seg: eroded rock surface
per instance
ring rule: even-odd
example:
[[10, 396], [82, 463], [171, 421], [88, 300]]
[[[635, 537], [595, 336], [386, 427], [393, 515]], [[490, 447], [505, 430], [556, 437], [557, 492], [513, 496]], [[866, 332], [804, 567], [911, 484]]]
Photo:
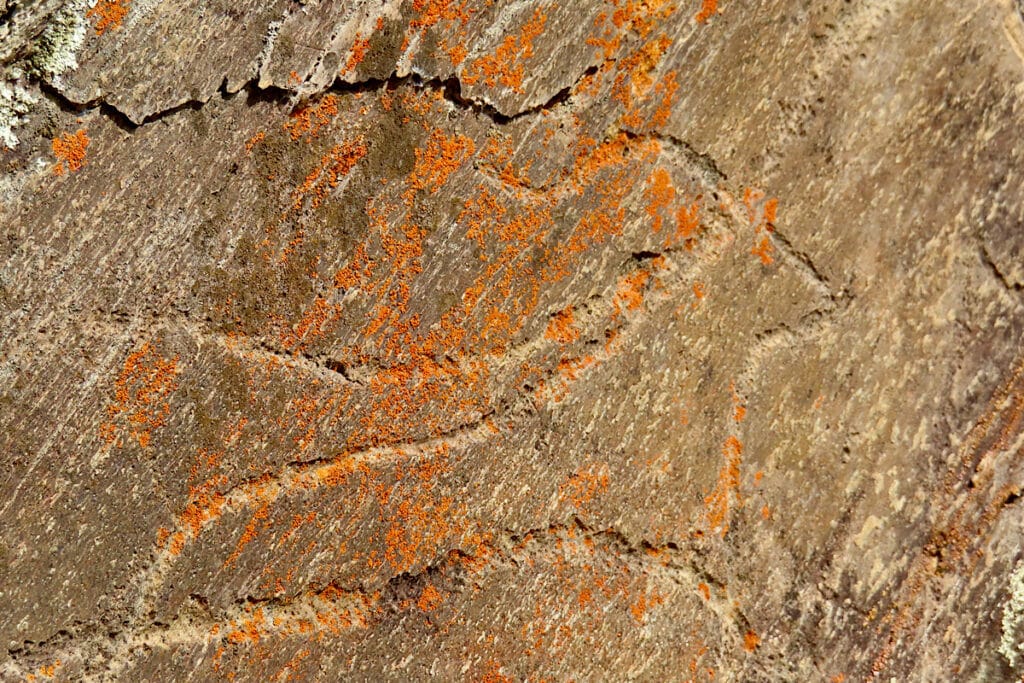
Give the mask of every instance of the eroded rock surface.
[[5, 680], [376, 680], [1015, 681], [1024, 674], [1020, 497], [1024, 440], [1024, 148], [1024, 18], [1011, 0], [845, 0], [309, 1], [0, 0], [0, 117], [4, 164], [0, 192], [0, 676]]

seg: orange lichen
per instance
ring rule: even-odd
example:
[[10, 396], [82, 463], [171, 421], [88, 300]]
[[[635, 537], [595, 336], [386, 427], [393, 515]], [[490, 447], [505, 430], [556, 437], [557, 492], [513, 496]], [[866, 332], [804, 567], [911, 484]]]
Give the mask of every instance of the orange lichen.
[[487, 665], [487, 669], [480, 678], [480, 683], [513, 683], [513, 679], [501, 673], [501, 667], [499, 663], [495, 661], [490, 661]]
[[410, 26], [417, 29], [426, 29], [432, 27], [442, 20], [453, 21], [457, 20], [464, 24], [469, 21], [473, 11], [466, 9], [466, 1], [457, 2], [457, 0], [413, 0], [412, 5], [413, 10], [418, 13], [418, 17], [410, 22]]
[[689, 241], [700, 227], [699, 207], [697, 202], [693, 202], [688, 208], [685, 204], [678, 207], [676, 214], [676, 233], [674, 237], [676, 242], [685, 242], [689, 248], [692, 246]]
[[627, 311], [635, 311], [643, 305], [645, 288], [651, 277], [649, 270], [640, 269], [620, 279], [615, 295], [613, 315], [617, 317], [621, 312], [623, 305]]
[[711, 596], [710, 588], [707, 584], [702, 582], [698, 584], [698, 588], [705, 600], [710, 600]]
[[759, 636], [753, 630], [748, 630], [744, 635], [744, 641], [743, 646], [746, 651], [751, 652], [755, 651], [758, 647], [761, 641]]
[[763, 236], [760, 240], [750, 251], [751, 254], [759, 257], [763, 265], [768, 265], [772, 264], [774, 260], [771, 255], [773, 248], [771, 241], [767, 236]]
[[266, 133], [263, 131], [259, 131], [250, 138], [245, 144], [245, 148], [247, 153], [251, 153], [252, 149], [264, 141], [266, 137]]
[[617, 73], [612, 89], [611, 98], [627, 108], [630, 112], [634, 111], [639, 100], [645, 99], [655, 83], [653, 73], [673, 42], [665, 35], [649, 41], [636, 51], [616, 63]]
[[600, 494], [607, 491], [609, 484], [608, 466], [602, 464], [579, 470], [559, 487], [561, 500], [569, 502], [578, 512], [584, 512], [592, 501]]
[[580, 340], [580, 332], [574, 325], [574, 317], [572, 307], [570, 306], [552, 316], [545, 332], [545, 338], [563, 344], [568, 344]]
[[341, 74], [347, 74], [353, 72], [364, 59], [370, 48], [370, 42], [369, 38], [364, 38], [361, 34], [357, 34], [349, 53], [349, 57], [344, 66], [341, 70]]
[[342, 178], [348, 175], [356, 164], [367, 154], [368, 149], [360, 140], [336, 144], [329, 152], [322, 156], [320, 165], [309, 173], [302, 184], [291, 192], [293, 202], [292, 209], [296, 211], [300, 210], [307, 198], [311, 198], [311, 208], [318, 208], [323, 202], [331, 189], [336, 188]]
[[316, 138], [321, 130], [335, 119], [339, 113], [337, 96], [329, 93], [314, 104], [303, 107], [292, 113], [289, 121], [283, 123], [283, 128], [290, 136], [293, 141], [297, 140], [306, 135], [312, 138]]
[[217, 490], [217, 486], [224, 483], [225, 478], [220, 475], [197, 487], [191, 487], [189, 501], [186, 507], [177, 517], [178, 532], [169, 533], [164, 529], [158, 530], [158, 547], [165, 548], [172, 555], [179, 555], [189, 540], [195, 539], [206, 525], [219, 518], [227, 501], [224, 495]]
[[300, 350], [304, 348], [313, 340], [324, 335], [329, 324], [341, 316], [341, 307], [337, 304], [331, 304], [321, 297], [317, 297], [298, 322], [290, 329], [283, 331], [279, 338], [284, 349], [293, 350]]
[[705, 23], [718, 12], [718, 0], [702, 0], [702, 6], [694, 18], [699, 23]]
[[460, 66], [464, 61], [468, 54], [468, 49], [458, 41], [453, 45], [449, 43], [447, 38], [443, 38], [440, 42], [439, 46], [443, 51], [447, 53], [453, 66]]
[[43, 677], [53, 679], [56, 675], [56, 671], [61, 665], [61, 660], [57, 659], [54, 663], [47, 665], [40, 666], [38, 670], [38, 675]]
[[736, 423], [742, 422], [746, 414], [746, 408], [741, 397], [736, 390], [735, 383], [731, 381], [730, 386], [730, 391], [734, 409], [733, 414], [733, 418]]
[[664, 221], [663, 214], [674, 202], [676, 194], [669, 172], [665, 168], [658, 167], [648, 179], [648, 186], [645, 192], [645, 197], [647, 201], [646, 211], [652, 219], [652, 231], [658, 233], [661, 229]]
[[223, 563], [223, 567], [228, 568], [232, 566], [241, 555], [247, 545], [255, 539], [258, 533], [258, 527], [261, 525], [267, 525], [269, 514], [269, 503], [263, 502], [255, 511], [250, 520], [246, 526], [233, 551]]
[[630, 613], [637, 624], [643, 624], [646, 620], [646, 616], [651, 610], [664, 602], [664, 597], [657, 593], [653, 593], [649, 595], [645, 594], [640, 595], [630, 606]]
[[506, 36], [493, 55], [486, 55], [477, 59], [466, 69], [463, 79], [468, 85], [473, 85], [481, 79], [490, 87], [494, 87], [500, 83], [518, 93], [524, 92], [523, 83], [525, 75], [523, 61], [533, 57], [533, 42], [542, 32], [547, 19], [542, 9], [538, 7], [530, 19], [522, 28], [519, 35]]
[[129, 355], [115, 384], [115, 399], [106, 407], [107, 419], [100, 427], [100, 436], [108, 447], [122, 445], [118, 436], [119, 423], [126, 423], [130, 435], [143, 449], [149, 445], [153, 431], [165, 425], [170, 415], [169, 396], [178, 386], [176, 378], [178, 357], [167, 359], [160, 356], [150, 342], [146, 342], [139, 350]]
[[421, 593], [416, 603], [418, 608], [423, 612], [428, 613], [435, 611], [442, 605], [444, 598], [440, 591], [432, 585], [428, 584]]
[[120, 28], [129, 11], [130, 0], [99, 0], [96, 5], [90, 8], [86, 13], [87, 18], [93, 19], [96, 34], [101, 35], [108, 30]]
[[73, 172], [78, 171], [86, 162], [86, 149], [90, 141], [85, 130], [81, 129], [72, 134], [67, 132], [58, 138], [52, 140], [52, 149], [55, 156], [60, 160], [54, 168], [54, 174], [59, 176], [65, 174], [65, 164], [68, 171]]
[[753, 188], [746, 188], [743, 200], [746, 207], [748, 220], [755, 230], [755, 243], [750, 253], [759, 257], [763, 265], [770, 265], [774, 260], [771, 254], [774, 249], [769, 236], [775, 229], [775, 223], [777, 216], [778, 202], [777, 198], [769, 198], [760, 209], [760, 217], [758, 207], [766, 195], [763, 191]]
[[415, 166], [408, 180], [409, 188], [416, 191], [426, 190], [433, 193], [439, 190], [449, 178], [476, 149], [472, 140], [466, 136], [455, 134], [448, 136], [436, 128], [429, 137], [425, 148], [415, 150]]
[[729, 528], [729, 520], [732, 496], [739, 498], [740, 476], [740, 467], [742, 451], [742, 444], [736, 437], [730, 436], [726, 440], [722, 450], [725, 461], [719, 472], [718, 479], [715, 489], [705, 497], [705, 513], [708, 526], [711, 530], [718, 530], [724, 538]]

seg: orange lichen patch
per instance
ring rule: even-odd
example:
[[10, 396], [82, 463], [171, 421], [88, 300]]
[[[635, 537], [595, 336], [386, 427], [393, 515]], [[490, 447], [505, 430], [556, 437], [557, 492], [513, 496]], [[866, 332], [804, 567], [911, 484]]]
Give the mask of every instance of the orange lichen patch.
[[653, 73], [673, 42], [665, 35], [646, 43], [640, 48], [617, 63], [617, 73], [610, 96], [631, 111], [639, 101], [646, 97], [655, 83]]
[[[38, 670], [38, 676], [51, 679], [56, 676], [56, 671], [61, 665], [61, 660], [57, 659], [54, 663], [47, 665], [40, 666]], [[28, 679], [31, 680], [35, 677], [30, 674]]]
[[94, 20], [94, 28], [97, 35], [101, 35], [110, 29], [120, 28], [129, 11], [130, 0], [99, 0], [96, 5], [90, 8], [86, 13], [86, 17]]
[[744, 203], [746, 207], [748, 220], [755, 229], [755, 243], [750, 253], [759, 257], [763, 265], [770, 265], [774, 260], [771, 254], [774, 249], [769, 236], [775, 229], [775, 223], [777, 216], [778, 202], [777, 198], [771, 198], [764, 202], [763, 206], [759, 206], [766, 196], [763, 191], [753, 188], [747, 188], [744, 193]]
[[462, 79], [470, 86], [482, 79], [490, 87], [494, 87], [500, 83], [518, 93], [523, 93], [524, 67], [523, 62], [533, 56], [533, 41], [542, 33], [547, 18], [542, 8], [538, 7], [530, 19], [522, 28], [518, 36], [513, 35], [507, 36], [492, 55], [486, 55], [475, 60], [465, 71]]
[[448, 54], [450, 60], [453, 66], [457, 67], [463, 63], [468, 54], [468, 50], [461, 42], [456, 41], [454, 45], [450, 44], [446, 36], [440, 41], [439, 46], [441, 50]]
[[459, 21], [463, 24], [468, 22], [474, 10], [466, 10], [467, 2], [455, 0], [413, 0], [412, 7], [414, 11], [418, 13], [418, 17], [410, 22], [410, 26], [417, 29], [428, 29], [443, 20], [452, 21]]
[[761, 511], [762, 517], [767, 520], [771, 518], [771, 511], [768, 505], [764, 505]]
[[345, 591], [330, 585], [318, 592], [311, 591], [297, 598], [289, 610], [262, 606], [250, 609], [243, 616], [215, 625], [217, 629], [216, 639], [225, 641], [232, 646], [255, 646], [265, 639], [328, 634], [338, 635], [347, 630], [367, 627], [379, 597], [356, 591]]
[[733, 411], [733, 418], [736, 423], [742, 422], [746, 414], [746, 408], [741, 397], [736, 390], [735, 382], [730, 382], [730, 392], [734, 410]]
[[86, 162], [86, 149], [90, 141], [85, 130], [81, 129], [72, 134], [67, 132], [58, 138], [52, 140], [52, 149], [55, 156], [60, 160], [54, 168], [53, 173], [59, 176], [65, 174], [65, 164], [68, 171], [73, 172], [78, 171]]
[[530, 183], [528, 172], [531, 162], [527, 162], [520, 168], [515, 167], [512, 162], [514, 151], [512, 142], [507, 136], [493, 135], [488, 138], [488, 144], [481, 154], [477, 168], [499, 181], [506, 187], [513, 191], [516, 197], [520, 199], [524, 198], [524, 191], [530, 188]]
[[581, 357], [560, 359], [554, 376], [549, 384], [543, 380], [539, 380], [535, 398], [540, 402], [546, 398], [556, 403], [562, 401], [569, 393], [572, 384], [578, 380], [585, 371], [599, 365], [601, 361], [593, 355], [589, 355]]
[[621, 46], [625, 35], [631, 32], [642, 38], [646, 38], [659, 23], [676, 11], [675, 3], [669, 0], [610, 0], [615, 9], [610, 16], [607, 12], [602, 12], [595, 18], [594, 25], [600, 34], [587, 38], [587, 44], [600, 48], [600, 55], [608, 65]]
[[264, 141], [266, 137], [266, 133], [263, 131], [259, 131], [246, 141], [245, 146], [246, 152], [250, 153], [256, 146]]
[[772, 264], [774, 260], [771, 255], [773, 248], [771, 241], [766, 235], [760, 239], [750, 251], [751, 254], [759, 257], [763, 265], [768, 265]]
[[513, 683], [514, 679], [501, 673], [501, 665], [496, 661], [492, 661], [487, 662], [487, 667], [479, 679], [481, 683]]
[[321, 130], [332, 122], [339, 113], [337, 96], [329, 93], [314, 104], [303, 107], [292, 113], [290, 120], [283, 124], [283, 128], [290, 136], [293, 141], [297, 140], [306, 135], [312, 138], [316, 138]]
[[345, 74], [353, 72], [364, 59], [370, 48], [370, 42], [369, 38], [364, 38], [361, 34], [357, 34], [352, 46], [349, 51], [349, 57], [340, 73]]
[[197, 537], [204, 527], [221, 516], [223, 508], [227, 501], [224, 495], [216, 490], [216, 485], [225, 483], [224, 477], [217, 477], [198, 487], [191, 487], [189, 502], [183, 512], [178, 515], [177, 520], [178, 531], [168, 534], [164, 529], [158, 530], [158, 547], [165, 548], [173, 556], [179, 555], [189, 541]]
[[707, 584], [702, 582], [698, 584], [698, 588], [705, 600], [710, 600], [711, 596], [710, 588]]
[[580, 332], [574, 325], [574, 317], [572, 307], [570, 306], [552, 316], [545, 332], [545, 338], [563, 344], [568, 344], [580, 340]]
[[652, 93], [656, 106], [647, 121], [638, 125], [637, 128], [658, 129], [663, 127], [668, 123], [680, 85], [677, 71], [670, 71], [663, 76], [654, 87]]
[[844, 673], [839, 673], [830, 679], [831, 683], [844, 683], [846, 677]]
[[312, 653], [312, 650], [308, 648], [303, 648], [295, 652], [295, 653], [275, 676], [273, 680], [278, 681], [297, 681], [301, 679], [298, 673], [298, 668], [302, 661], [309, 657]]
[[[467, 200], [462, 211], [458, 217], [458, 223], [467, 227], [467, 238], [476, 241], [482, 250], [487, 247], [486, 238], [488, 234], [494, 232], [498, 225], [502, 224], [508, 210], [498, 198], [485, 187], [480, 186], [476, 193]], [[480, 258], [487, 258], [483, 254]]]
[[694, 202], [688, 207], [684, 204], [678, 207], [676, 214], [676, 232], [674, 237], [675, 243], [686, 243], [688, 247], [692, 248], [692, 238], [700, 227], [699, 206], [697, 202]]
[[699, 301], [705, 298], [706, 294], [706, 288], [704, 284], [696, 280], [692, 285], [692, 289], [695, 299]]
[[339, 318], [341, 314], [341, 306], [337, 304], [331, 304], [321, 297], [317, 297], [300, 320], [292, 329], [283, 331], [279, 338], [284, 349], [293, 350], [300, 350], [306, 347], [309, 343], [325, 334], [327, 326]]
[[257, 537], [259, 526], [269, 527], [269, 502], [263, 502], [255, 511], [246, 526], [233, 551], [224, 562], [222, 566], [226, 568], [233, 566], [243, 552], [245, 547]]
[[664, 602], [664, 597], [655, 592], [650, 594], [642, 594], [630, 605], [630, 613], [637, 624], [643, 624], [646, 620], [647, 614], [653, 609]]
[[613, 305], [613, 317], [619, 316], [623, 308], [628, 311], [635, 311], [643, 305], [646, 288], [651, 278], [651, 272], [645, 269], [640, 269], [621, 278], [617, 287]]
[[309, 198], [311, 208], [318, 208], [326, 198], [331, 189], [336, 188], [342, 178], [348, 175], [354, 167], [368, 152], [366, 145], [359, 140], [337, 144], [327, 153], [322, 156], [320, 165], [309, 173], [302, 184], [292, 191], [292, 209], [298, 212]]
[[718, 0], [702, 0], [702, 6], [694, 18], [696, 22], [702, 24], [706, 22], [718, 12]]
[[609, 468], [605, 463], [580, 469], [559, 487], [561, 501], [568, 502], [579, 512], [584, 512], [595, 498], [608, 490], [609, 482]]
[[383, 508], [381, 520], [387, 527], [384, 537], [384, 560], [395, 573], [406, 572], [440, 552], [446, 543], [466, 535], [469, 525], [465, 518], [467, 510], [464, 503], [457, 503], [451, 496], [438, 494], [435, 490], [440, 476], [448, 470], [447, 445], [437, 448], [437, 457], [410, 467], [400, 465], [396, 466], [394, 476], [398, 484], [389, 490], [376, 492]]
[[664, 221], [663, 213], [670, 208], [675, 199], [676, 193], [669, 173], [666, 169], [659, 167], [653, 171], [647, 182], [645, 197], [647, 204], [645, 210], [652, 219], [652, 231], [658, 233], [662, 228]]
[[748, 630], [744, 635], [744, 639], [743, 648], [748, 652], [752, 652], [757, 649], [761, 641], [759, 636], [753, 630]]
[[421, 593], [416, 603], [418, 608], [425, 613], [436, 611], [443, 603], [444, 597], [438, 589], [429, 583]]
[[115, 399], [106, 408], [108, 421], [100, 426], [100, 436], [108, 447], [122, 445], [118, 436], [119, 423], [126, 423], [130, 435], [143, 449], [149, 445], [153, 431], [165, 425], [170, 415], [169, 396], [179, 386], [176, 381], [178, 357], [167, 359], [160, 356], [150, 342], [146, 342], [139, 350], [129, 355], [115, 384]]
[[455, 134], [448, 136], [436, 128], [429, 137], [425, 148], [415, 150], [415, 166], [408, 180], [410, 190], [436, 192], [445, 184], [449, 178], [475, 151], [475, 146], [472, 140], [466, 136]]
[[739, 501], [740, 475], [740, 469], [742, 450], [742, 444], [735, 436], [729, 436], [726, 441], [722, 450], [725, 461], [719, 472], [718, 479], [715, 489], [705, 497], [705, 514], [708, 527], [712, 530], [718, 530], [724, 538], [729, 528], [729, 523], [731, 500], [734, 495]]

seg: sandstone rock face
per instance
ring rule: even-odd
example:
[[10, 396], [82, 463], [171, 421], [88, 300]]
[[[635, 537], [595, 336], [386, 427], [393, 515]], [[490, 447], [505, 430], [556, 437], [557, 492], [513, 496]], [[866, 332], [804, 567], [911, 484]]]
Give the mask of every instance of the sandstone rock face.
[[202, 0], [0, 0], [0, 128], [5, 128], [0, 198], [0, 676], [3, 680], [262, 681], [282, 680], [1013, 681], [1024, 675], [1024, 580], [1021, 491], [1024, 460], [1024, 17], [1011, 0], [576, 0]]

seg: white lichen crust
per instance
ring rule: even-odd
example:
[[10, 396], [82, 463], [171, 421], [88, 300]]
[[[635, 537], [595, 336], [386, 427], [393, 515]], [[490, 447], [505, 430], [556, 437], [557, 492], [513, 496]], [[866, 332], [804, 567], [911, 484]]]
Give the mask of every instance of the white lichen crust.
[[999, 651], [1013, 668], [1017, 668], [1024, 653], [1024, 560], [1017, 564], [1010, 578], [1009, 586], [1010, 600], [1004, 605], [1002, 623], [1002, 636]]

